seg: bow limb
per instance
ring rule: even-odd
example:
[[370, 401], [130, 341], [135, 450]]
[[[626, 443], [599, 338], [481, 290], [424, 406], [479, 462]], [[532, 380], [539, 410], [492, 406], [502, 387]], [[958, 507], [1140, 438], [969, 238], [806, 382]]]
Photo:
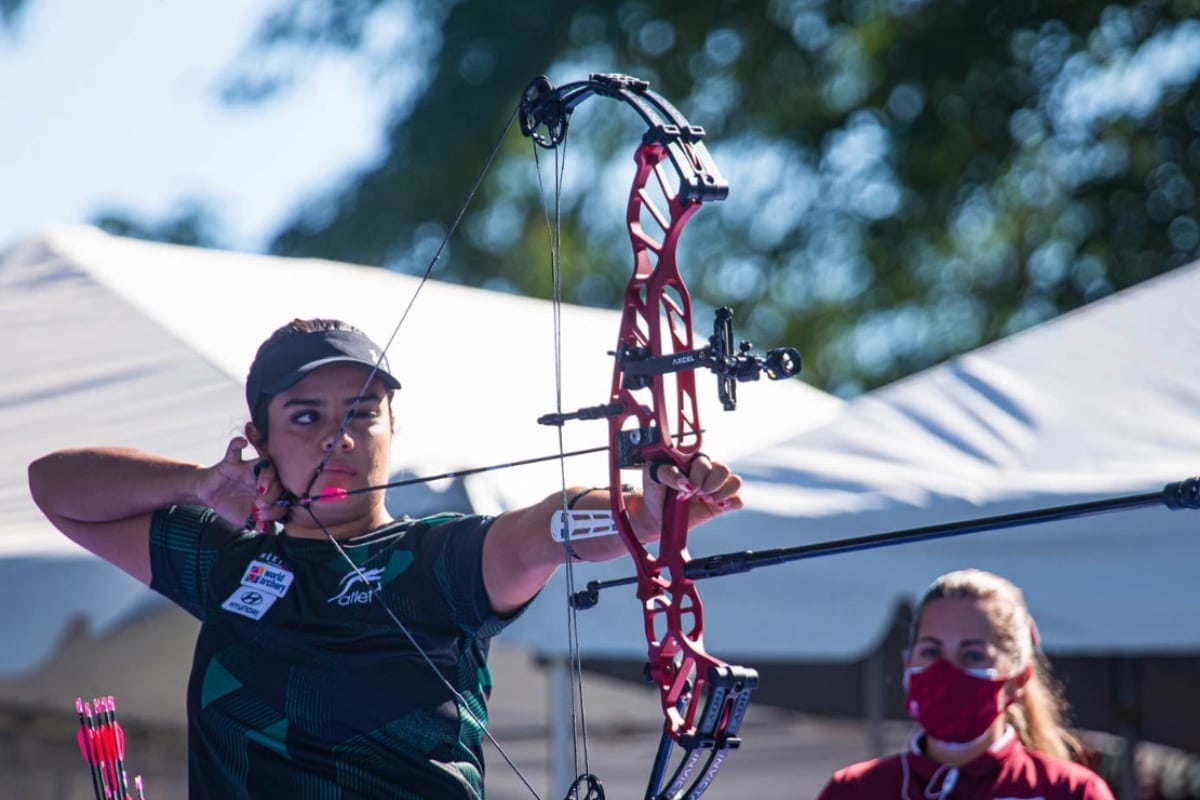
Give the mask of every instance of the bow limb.
[[[679, 275], [674, 254], [680, 232], [700, 204], [669, 199], [669, 215], [665, 216], [649, 202], [645, 186], [665, 153], [660, 145], [642, 145], [634, 156], [638, 167], [630, 197], [627, 219], [634, 253], [634, 274], [626, 289], [611, 396], [622, 412], [610, 418], [609, 484], [619, 485], [621, 470], [642, 463], [670, 462], [686, 474], [688, 458], [699, 451], [701, 441], [693, 371], [655, 375], [648, 380], [626, 377], [623, 367], [632, 360], [692, 350], [690, 295]], [[686, 560], [687, 504], [679, 500], [676, 489], [666, 489], [656, 558], [635, 535], [622, 493], [610, 494], [617, 527], [635, 562], [650, 651], [649, 677], [660, 689], [670, 732], [675, 736], [685, 733], [691, 724], [695, 708], [687, 707], [681, 717], [679, 709], [683, 691], [679, 678], [691, 679], [695, 658], [702, 653], [702, 606], [692, 584], [677, 570]], [[661, 241], [650, 236], [641, 222], [644, 210], [664, 226]], [[674, 381], [674, 420], [668, 405], [668, 377]], [[675, 444], [669, 433], [690, 434], [691, 442]], [[675, 665], [674, 656], [686, 653], [684, 664]]]
[[[663, 143], [643, 143], [635, 153], [636, 170], [626, 215], [634, 260], [633, 276], [626, 288], [609, 404], [621, 410], [610, 418], [610, 503], [617, 528], [634, 561], [648, 647], [647, 677], [658, 689], [665, 720], [662, 738], [646, 797], [697, 797], [707, 788], [724, 758], [725, 751], [738, 745], [735, 735], [757, 677], [753, 671], [732, 667], [705, 652], [703, 606], [694, 582], [686, 576], [689, 503], [673, 487], [665, 490], [657, 551], [653, 556], [636, 535], [623, 494], [615, 489], [621, 484], [621, 470], [641, 464], [671, 463], [685, 475], [702, 442], [694, 369], [672, 369], [696, 360], [690, 295], [679, 273], [676, 255], [678, 242], [685, 225], [702, 204], [673, 191], [661, 165], [669, 151]], [[672, 744], [682, 745], [686, 753], [672, 777], [662, 786]], [[707, 765], [696, 773], [701, 756], [708, 755]]]

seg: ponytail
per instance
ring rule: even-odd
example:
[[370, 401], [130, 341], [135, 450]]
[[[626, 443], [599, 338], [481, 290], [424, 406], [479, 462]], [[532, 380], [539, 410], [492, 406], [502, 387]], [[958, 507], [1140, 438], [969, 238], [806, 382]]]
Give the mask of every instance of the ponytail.
[[1040, 651], [1035, 651], [1032, 674], [1022, 689], [1018, 700], [1008, 708], [1007, 717], [1025, 747], [1062, 759], [1083, 763], [1085, 759], [1084, 749], [1080, 741], [1066, 728], [1065, 719], [1067, 708], [1058, 683], [1051, 675], [1049, 664]]

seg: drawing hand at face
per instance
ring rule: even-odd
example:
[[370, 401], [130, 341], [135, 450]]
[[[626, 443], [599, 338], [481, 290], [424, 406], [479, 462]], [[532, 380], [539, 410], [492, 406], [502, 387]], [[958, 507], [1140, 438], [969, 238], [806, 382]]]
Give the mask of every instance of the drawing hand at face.
[[215, 510], [221, 517], [234, 524], [246, 523], [258, 531], [266, 531], [273, 522], [285, 518], [291, 509], [277, 503], [286, 493], [271, 462], [257, 457], [244, 459], [241, 452], [250, 444], [245, 437], [238, 436], [231, 440], [221, 461], [201, 471], [196, 493], [199, 500], [205, 505]]

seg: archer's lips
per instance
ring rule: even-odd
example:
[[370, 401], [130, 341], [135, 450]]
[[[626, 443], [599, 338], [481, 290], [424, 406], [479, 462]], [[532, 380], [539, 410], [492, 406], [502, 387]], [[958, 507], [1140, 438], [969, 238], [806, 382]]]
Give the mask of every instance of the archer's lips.
[[345, 464], [335, 463], [329, 463], [323, 468], [322, 473], [328, 475], [336, 475], [353, 476], [357, 474], [356, 470]]

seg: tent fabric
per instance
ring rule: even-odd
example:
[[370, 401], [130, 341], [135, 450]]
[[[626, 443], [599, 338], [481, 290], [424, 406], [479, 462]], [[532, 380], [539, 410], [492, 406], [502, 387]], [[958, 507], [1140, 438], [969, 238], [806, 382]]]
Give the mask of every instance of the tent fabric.
[[[92, 227], [55, 228], [0, 252], [0, 321], [6, 342], [0, 411], [5, 457], [0, 463], [0, 623], [7, 644], [0, 652], [0, 675], [19, 674], [43, 662], [73, 622], [99, 635], [163, 602], [147, 589], [55, 533], [28, 498], [25, 465], [43, 453], [69, 446], [116, 444], [137, 447], [204, 464], [215, 462], [248, 418], [242, 402], [244, 377], [259, 342], [292, 317], [338, 317], [355, 324], [383, 345], [391, 340], [388, 359], [404, 387], [396, 396], [395, 477], [426, 475], [559, 453], [558, 431], [535, 424], [536, 416], [555, 409], [553, 314], [548, 302], [409, 277], [374, 268], [324, 261], [261, 256], [158, 244], [110, 236]], [[395, 514], [476, 509], [491, 513], [540, 499], [566, 482], [589, 485], [607, 480], [604, 456], [598, 455], [510, 470], [498, 492], [499, 472], [388, 491], [388, 504]], [[797, 380], [754, 393], [757, 413], [775, 420], [768, 428], [752, 415], [712, 412], [717, 398], [702, 398], [706, 428], [725, 453], [749, 452], [781, 434], [822, 424], [845, 404]], [[562, 312], [562, 408], [596, 405], [607, 400], [618, 317], [615, 312], [567, 306]], [[564, 427], [563, 446], [567, 451], [606, 444], [603, 422]]]
[[[761, 550], [1153, 490], [1196, 472], [1200, 433], [1190, 422], [1200, 396], [1200, 322], [1190, 309], [1200, 290], [1200, 267], [1191, 265], [845, 404], [797, 381], [745, 387], [740, 410], [726, 415], [702, 395], [706, 449], [730, 459], [746, 480], [747, 508], [693, 532], [691, 550], [697, 556], [742, 549]], [[0, 624], [12, 643], [0, 656], [0, 673], [28, 670], [46, 656], [70, 620], [82, 617], [97, 632], [155, 604], [156, 596], [52, 532], [28, 499], [23, 469], [30, 459], [55, 447], [120, 442], [207, 463], [242, 426], [241, 383], [257, 342], [291, 316], [343, 316], [385, 342], [413, 293], [417, 279], [352, 265], [208, 251], [120, 239], [88, 228], [66, 228], [33, 238], [0, 254], [0, 309], [9, 334], [0, 404], [6, 452], [0, 486], [5, 532], [0, 549]], [[1193, 653], [1200, 647], [1200, 625], [1188, 611], [1199, 606], [1197, 512], [1147, 509], [800, 562], [703, 582], [707, 640], [713, 652], [754, 658], [818, 660], [860, 658], [882, 638], [897, 607], [916, 598], [929, 580], [947, 569], [977, 565], [1007, 575], [1024, 588], [1049, 651], [1074, 654]], [[550, 309], [545, 302], [430, 282], [400, 329], [389, 355], [402, 382], [394, 462], [407, 474], [428, 474], [558, 451], [557, 432], [530, 422], [554, 406]], [[400, 508], [469, 507], [493, 511], [532, 501], [560, 484], [557, 464], [481, 474], [395, 495]], [[615, 313], [574, 307], [565, 313], [563, 409], [592, 405], [607, 395]], [[645, 645], [633, 592], [615, 588], [580, 619], [584, 653], [637, 658]], [[504, 637], [552, 654], [564, 647], [563, 574]], [[603, 425], [581, 423], [563, 428], [566, 450], [604, 443]], [[601, 456], [567, 461], [567, 483], [604, 482]], [[578, 568], [575, 582], [630, 574], [626, 561]]]
[[[699, 556], [731, 551], [780, 548], [1155, 491], [1200, 471], [1200, 319], [1194, 304], [1200, 293], [1200, 265], [1190, 265], [854, 400], [833, 421], [732, 460], [746, 482], [747, 509], [692, 532], [692, 554]], [[956, 568], [979, 567], [1004, 575], [1023, 588], [1048, 652], [1060, 654], [1192, 654], [1200, 652], [1200, 512], [1147, 508], [808, 560], [705, 581], [699, 587], [706, 619], [704, 632], [709, 652], [763, 659], [837, 661], [862, 658], [880, 644], [900, 607], [914, 602], [933, 577]], [[631, 589], [613, 589], [580, 619], [584, 654], [638, 658], [642, 623]], [[541, 650], [556, 651], [562, 627], [545, 603], [535, 607], [507, 634]], [[629, 574], [626, 565], [615, 563], [579, 569], [575, 583]]]

